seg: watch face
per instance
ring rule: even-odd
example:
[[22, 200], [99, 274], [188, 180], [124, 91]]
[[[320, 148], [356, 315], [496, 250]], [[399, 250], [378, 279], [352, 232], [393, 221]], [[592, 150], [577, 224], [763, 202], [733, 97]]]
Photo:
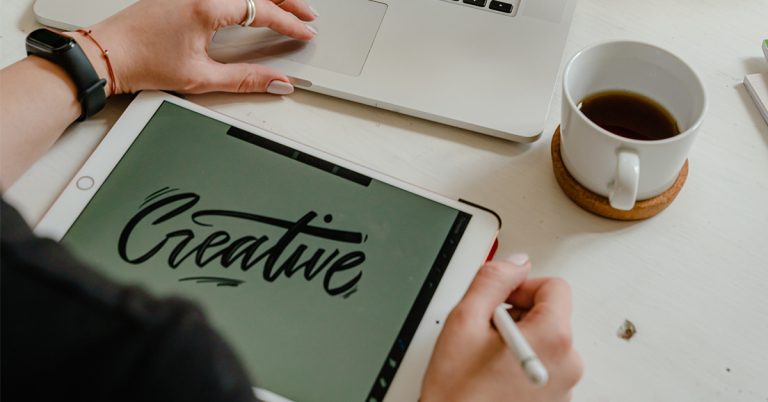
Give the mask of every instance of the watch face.
[[29, 40], [39, 47], [55, 52], [63, 50], [71, 45], [74, 40], [71, 38], [47, 29], [39, 29], [29, 34]]

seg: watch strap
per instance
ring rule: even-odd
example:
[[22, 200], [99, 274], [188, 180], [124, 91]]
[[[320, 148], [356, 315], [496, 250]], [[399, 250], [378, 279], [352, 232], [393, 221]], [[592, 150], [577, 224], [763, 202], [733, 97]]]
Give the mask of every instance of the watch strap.
[[65, 68], [74, 82], [78, 91], [78, 99], [82, 106], [82, 112], [77, 121], [83, 121], [96, 113], [102, 109], [106, 102], [106, 94], [104, 89], [106, 84], [106, 79], [100, 79], [91, 63], [80, 46], [75, 41], [75, 46], [67, 52], [67, 55], [59, 55], [62, 59], [61, 65]]
[[34, 55], [50, 61], [64, 69], [75, 84], [78, 99], [82, 107], [82, 111], [77, 121], [83, 121], [103, 109], [106, 103], [106, 93], [104, 89], [106, 84], [106, 80], [99, 77], [90, 61], [87, 57], [82, 49], [76, 41], [72, 39], [72, 46], [60, 52], [50, 51], [44, 51], [27, 43], [26, 49], [28, 55]]

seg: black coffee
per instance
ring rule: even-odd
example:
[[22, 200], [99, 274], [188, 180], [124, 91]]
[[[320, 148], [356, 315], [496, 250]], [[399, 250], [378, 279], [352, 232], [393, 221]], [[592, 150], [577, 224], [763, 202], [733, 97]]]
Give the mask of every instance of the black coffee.
[[592, 94], [581, 101], [581, 111], [593, 122], [604, 129], [620, 136], [632, 139], [649, 141], [666, 139], [677, 135], [681, 132], [672, 114], [654, 100], [639, 94], [627, 91], [613, 90]]

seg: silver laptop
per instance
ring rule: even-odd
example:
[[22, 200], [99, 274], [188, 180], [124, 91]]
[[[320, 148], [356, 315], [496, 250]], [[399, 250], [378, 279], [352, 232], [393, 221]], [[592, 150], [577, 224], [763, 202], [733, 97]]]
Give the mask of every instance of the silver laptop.
[[[254, 62], [271, 66], [296, 79], [297, 87], [514, 141], [529, 142], [536, 140], [542, 132], [576, 0], [308, 0], [321, 15], [313, 24], [320, 33], [314, 40], [306, 43], [293, 40], [264, 29], [235, 27], [219, 31], [213, 38], [209, 51], [214, 59], [225, 62]], [[43, 24], [63, 29], [89, 26], [131, 4], [134, 0], [37, 0], [34, 6], [35, 17]]]

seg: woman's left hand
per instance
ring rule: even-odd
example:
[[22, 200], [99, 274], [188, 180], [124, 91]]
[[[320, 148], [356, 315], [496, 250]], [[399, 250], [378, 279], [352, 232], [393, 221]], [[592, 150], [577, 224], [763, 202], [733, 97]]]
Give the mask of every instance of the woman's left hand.
[[[207, 48], [216, 30], [241, 23], [247, 16], [247, 0], [142, 0], [90, 28], [92, 36], [108, 51], [115, 76], [115, 93], [131, 93], [146, 89], [169, 90], [184, 93], [199, 93], [216, 91], [235, 92], [268, 92], [283, 95], [293, 92], [293, 88], [287, 76], [270, 68], [256, 64], [222, 64], [208, 57]], [[269, 0], [254, 0], [256, 11], [252, 27], [265, 27], [299, 40], [308, 41], [316, 36], [316, 30], [306, 23], [315, 19], [315, 11], [301, 0], [284, 0], [279, 6]], [[101, 76], [108, 79], [106, 64], [100, 52], [90, 40], [79, 33], [71, 33], [85, 51]]]

